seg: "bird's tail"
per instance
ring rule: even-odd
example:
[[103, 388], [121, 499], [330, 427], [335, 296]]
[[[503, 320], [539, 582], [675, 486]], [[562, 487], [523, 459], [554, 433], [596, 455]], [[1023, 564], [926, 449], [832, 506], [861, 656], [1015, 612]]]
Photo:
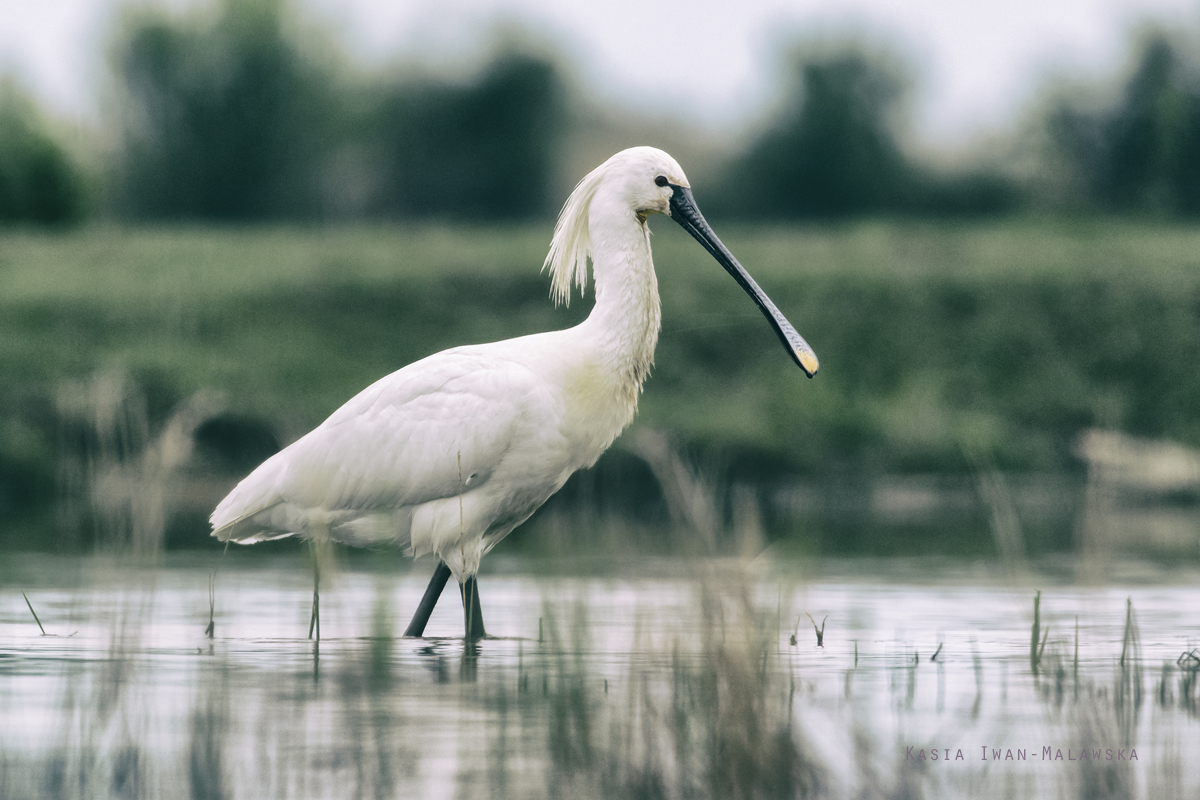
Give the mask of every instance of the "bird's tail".
[[303, 535], [304, 531], [302, 525], [287, 525], [286, 514], [281, 514], [278, 505], [229, 522], [218, 526], [216, 512], [210, 520], [213, 528], [212, 535], [221, 541], [230, 541], [240, 544], [251, 544], [283, 538], [295, 535]]

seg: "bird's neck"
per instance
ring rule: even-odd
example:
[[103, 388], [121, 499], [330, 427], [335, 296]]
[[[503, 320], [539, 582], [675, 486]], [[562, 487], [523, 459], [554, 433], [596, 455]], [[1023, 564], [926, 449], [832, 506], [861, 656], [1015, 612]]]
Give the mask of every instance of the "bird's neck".
[[661, 310], [656, 277], [652, 262], [648, 228], [643, 220], [627, 210], [607, 204], [593, 204], [589, 219], [596, 298], [594, 307], [585, 324], [598, 355], [635, 397], [651, 368], [661, 323]]

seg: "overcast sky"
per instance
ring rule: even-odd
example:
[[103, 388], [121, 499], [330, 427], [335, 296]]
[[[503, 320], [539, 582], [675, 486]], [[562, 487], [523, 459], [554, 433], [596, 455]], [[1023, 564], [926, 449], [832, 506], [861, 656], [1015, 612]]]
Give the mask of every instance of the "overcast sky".
[[[928, 144], [958, 145], [977, 133], [1001, 128], [1027, 103], [1047, 71], [1111, 76], [1123, 65], [1130, 33], [1140, 21], [1153, 20], [1194, 29], [1200, 27], [1200, 4], [1194, 0], [975, 0], [663, 0], [606, 0], [597, 3], [556, 0], [439, 0], [433, 3], [392, 0], [298, 0], [311, 16], [331, 26], [359, 59], [382, 62], [401, 56], [451, 63], [472, 51], [498, 22], [517, 22], [554, 43], [572, 62], [587, 89], [606, 101], [675, 114], [721, 134], [736, 131], [757, 119], [777, 89], [783, 46], [799, 37], [864, 32], [871, 39], [894, 44], [915, 63], [920, 81], [915, 120], [918, 135]], [[58, 114], [93, 116], [105, 39], [121, 0], [0, 0], [0, 70], [15, 74]], [[185, 6], [206, 0], [168, 0], [168, 6]]]

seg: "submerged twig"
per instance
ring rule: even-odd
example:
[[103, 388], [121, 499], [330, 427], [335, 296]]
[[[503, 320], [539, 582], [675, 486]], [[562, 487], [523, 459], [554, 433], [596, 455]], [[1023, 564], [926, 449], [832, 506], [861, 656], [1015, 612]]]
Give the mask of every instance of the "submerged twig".
[[823, 639], [825, 627], [825, 623], [829, 615], [826, 615], [823, 619], [820, 628], [818, 629], [814, 619], [811, 615], [806, 612], [806, 616], [808, 616], [813, 626], [817, 641], [817, 647], [823, 647]]
[[1122, 649], [1119, 664], [1122, 668], [1125, 667], [1127, 655], [1136, 658], [1136, 654], [1139, 648], [1138, 633], [1133, 611], [1132, 602], [1131, 598], [1127, 598], [1127, 612], [1122, 643]]
[[1040, 635], [1040, 589], [1035, 594], [1033, 605], [1033, 620], [1031, 629], [1030, 662], [1032, 673], [1037, 678], [1040, 655], [1038, 646]]
[[1074, 643], [1073, 668], [1073, 680], [1077, 692], [1078, 686], [1079, 647], [1079, 618], [1077, 614], [1075, 620]]
[[1186, 671], [1195, 671], [1200, 670], [1200, 648], [1195, 648], [1190, 651], [1183, 652], [1178, 658], [1176, 662], [1177, 666]]
[[46, 636], [48, 635], [44, 629], [33, 607], [26, 594], [23, 591], [22, 594], [38, 626], [42, 636]]
[[215, 579], [216, 575], [215, 571], [210, 575], [209, 586], [210, 612], [210, 616], [208, 624], [205, 630], [205, 635], [210, 639], [215, 638]]

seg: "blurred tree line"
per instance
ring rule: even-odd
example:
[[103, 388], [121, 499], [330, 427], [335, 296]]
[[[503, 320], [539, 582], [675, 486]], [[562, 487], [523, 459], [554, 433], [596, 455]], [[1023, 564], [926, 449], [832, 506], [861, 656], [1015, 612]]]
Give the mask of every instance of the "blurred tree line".
[[1067, 188], [1063, 200], [1108, 212], [1200, 218], [1200, 62], [1200, 43], [1177, 39], [1162, 29], [1152, 29], [1141, 36], [1135, 47], [1134, 68], [1115, 100], [1088, 103], [1078, 99], [1079, 93], [1065, 93], [1052, 104], [1046, 120], [1054, 163]]
[[801, 48], [792, 55], [793, 75], [784, 97], [788, 99], [772, 123], [730, 164], [717, 204], [724, 213], [779, 220], [813, 218], [835, 219], [885, 214], [968, 215], [1007, 213], [1019, 206], [1020, 192], [1012, 180], [995, 171], [980, 171], [948, 177], [911, 159], [904, 151], [899, 128], [910, 89], [906, 66], [896, 56], [849, 42], [833, 48]]
[[291, 6], [282, 0], [223, 0], [215, 19], [174, 17], [159, 11], [142, 11], [126, 18], [112, 58], [123, 93], [123, 147], [112, 179], [119, 212], [137, 218], [243, 220], [332, 218], [354, 216], [510, 218], [540, 213], [547, 208], [550, 172], [562, 126], [564, 99], [555, 68], [549, 61], [513, 51], [501, 52], [474, 80], [461, 84], [419, 79], [353, 81], [328, 46], [296, 33]]
[[10, 81], [0, 82], [0, 221], [10, 221], [52, 224], [69, 222], [78, 218], [84, 211], [84, 188], [77, 169], [50, 131], [50, 127], [40, 114], [34, 101], [22, 92]]
[[[398, 70], [361, 74], [348, 66], [336, 43], [304, 25], [289, 0], [214, 0], [214, 4], [182, 15], [148, 6], [127, 11], [117, 22], [110, 59], [117, 90], [116, 149], [104, 155], [97, 199], [89, 209], [80, 167], [62, 150], [32, 102], [7, 84], [0, 93], [0, 220], [62, 222], [80, 218], [86, 211], [130, 219], [247, 221], [425, 217], [500, 220], [552, 215], [563, 198], [556, 182], [577, 115], [558, 59], [502, 40], [472, 78], [454, 80]], [[913, 90], [903, 58], [856, 42], [796, 49], [782, 103], [720, 170], [704, 199], [714, 213], [768, 219], [840, 219], [867, 216], [979, 216], [1017, 212], [1032, 207], [1200, 218], [1200, 44], [1157, 31], [1136, 40], [1132, 72], [1117, 92], [1093, 91], [1085, 104], [1076, 92], [1062, 92], [1036, 113], [1035, 136], [1014, 143], [1037, 167], [1024, 173], [995, 163], [951, 171], [913, 156], [905, 146], [904, 120]]]

